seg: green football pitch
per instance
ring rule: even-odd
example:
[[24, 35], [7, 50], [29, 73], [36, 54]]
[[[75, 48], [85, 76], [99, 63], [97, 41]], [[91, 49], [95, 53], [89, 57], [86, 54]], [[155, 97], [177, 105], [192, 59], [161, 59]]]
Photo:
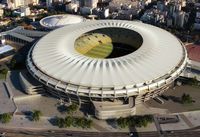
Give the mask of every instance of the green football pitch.
[[75, 47], [78, 52], [86, 56], [94, 58], [105, 58], [109, 56], [112, 52], [113, 48], [113, 46], [111, 38], [105, 35], [94, 33], [96, 34], [92, 34], [84, 36], [83, 36], [76, 41]]

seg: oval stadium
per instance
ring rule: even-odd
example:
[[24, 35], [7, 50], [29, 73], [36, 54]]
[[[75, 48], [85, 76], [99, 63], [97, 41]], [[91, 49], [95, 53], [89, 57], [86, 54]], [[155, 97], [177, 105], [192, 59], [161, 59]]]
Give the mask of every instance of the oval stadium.
[[49, 93], [56, 97], [64, 99], [71, 102], [76, 102], [80, 104], [87, 103], [91, 104], [97, 118], [102, 119], [122, 117], [136, 114], [136, 106], [140, 103], [155, 97], [168, 89], [177, 78], [178, 78], [185, 68], [187, 60], [187, 53], [182, 43], [173, 35], [166, 31], [156, 27], [135, 21], [107, 20], [100, 20], [96, 21], [91, 21], [67, 26], [54, 30], [42, 38], [33, 46], [29, 52], [27, 60], [27, 68], [34, 78], [45, 85]]
[[40, 25], [43, 26], [43, 27], [51, 30], [54, 29], [68, 25], [79, 23], [86, 21], [84, 20], [86, 19], [81, 16], [69, 14], [59, 14], [57, 15], [48, 16], [40, 20]]

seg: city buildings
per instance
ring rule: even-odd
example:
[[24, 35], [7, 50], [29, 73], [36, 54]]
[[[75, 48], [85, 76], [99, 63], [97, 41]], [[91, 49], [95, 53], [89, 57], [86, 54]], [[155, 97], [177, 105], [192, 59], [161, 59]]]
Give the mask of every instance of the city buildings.
[[17, 8], [25, 6], [28, 6], [30, 4], [38, 4], [39, 2], [39, 0], [14, 0], [10, 2], [14, 5], [13, 6], [14, 9]]
[[23, 6], [25, 7], [21, 7], [13, 12], [13, 14], [21, 17], [28, 16], [31, 14], [30, 8], [27, 6]]
[[2, 18], [4, 13], [3, 7], [2, 9], [0, 6], [0, 18]]
[[160, 25], [166, 24], [166, 26], [171, 27], [184, 28], [184, 26], [188, 21], [189, 17], [189, 13], [182, 11], [182, 8], [186, 6], [186, 4], [184, 0], [182, 1], [178, 1], [178, 0], [176, 1], [171, 1], [167, 2], [161, 1], [163, 2], [159, 1], [158, 0], [157, 5], [150, 9], [146, 11], [142, 17], [141, 18], [142, 21], [152, 24], [156, 24], [157, 25], [162, 24]]
[[51, 7], [53, 3], [53, 0], [46, 0], [46, 5], [47, 7]]
[[194, 26], [194, 29], [200, 30], [200, 9], [196, 14]]
[[96, 8], [97, 6], [97, 4], [99, 0], [84, 0], [84, 5], [85, 7]]

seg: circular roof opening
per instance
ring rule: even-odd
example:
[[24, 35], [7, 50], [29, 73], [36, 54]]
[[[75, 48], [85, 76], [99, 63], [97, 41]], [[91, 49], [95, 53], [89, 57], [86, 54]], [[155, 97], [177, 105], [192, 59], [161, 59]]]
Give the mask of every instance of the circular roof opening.
[[102, 59], [111, 58], [115, 58], [124, 56], [129, 54], [135, 51], [139, 48], [140, 48], [143, 42], [142, 36], [138, 33], [132, 30], [122, 28], [118, 28], [112, 27], [110, 28], [103, 28], [94, 30], [86, 33], [82, 35], [75, 41], [75, 48], [79, 53], [88, 57], [95, 58], [104, 58]]

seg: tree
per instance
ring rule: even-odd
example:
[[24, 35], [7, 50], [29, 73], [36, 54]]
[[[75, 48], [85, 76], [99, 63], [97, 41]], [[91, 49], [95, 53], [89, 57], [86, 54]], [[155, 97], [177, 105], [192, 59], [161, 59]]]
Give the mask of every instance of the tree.
[[3, 123], [9, 123], [12, 118], [11, 114], [7, 113], [4, 113], [0, 115], [0, 121]]
[[124, 128], [128, 126], [129, 125], [127, 119], [125, 118], [119, 117], [121, 118], [117, 119], [117, 123], [120, 128]]
[[192, 97], [188, 94], [186, 94], [184, 93], [181, 98], [183, 104], [191, 104], [192, 102]]
[[61, 118], [57, 117], [56, 120], [56, 124], [59, 128], [63, 128], [65, 126], [65, 122], [64, 118]]
[[189, 81], [189, 85], [196, 86], [200, 85], [199, 84], [199, 82], [195, 76], [193, 79], [192, 77]]
[[5, 68], [1, 70], [1, 73], [6, 75], [8, 71], [8, 70], [9, 69]]
[[81, 117], [77, 117], [67, 116], [64, 118], [56, 117], [55, 121], [56, 125], [60, 128], [64, 128], [72, 126], [75, 127], [87, 128], [91, 128], [92, 124], [92, 120]]
[[38, 110], [34, 110], [32, 114], [32, 120], [35, 121], [39, 121], [41, 116], [42, 116], [42, 112]]
[[12, 59], [10, 63], [10, 67], [13, 69], [15, 68], [17, 62], [16, 59]]
[[90, 128], [92, 124], [92, 120], [80, 117], [76, 117], [78, 118], [74, 118], [74, 122], [73, 123], [75, 127], [88, 128]]
[[4, 9], [4, 16], [7, 17], [12, 17], [12, 10], [8, 9]]
[[125, 118], [119, 117], [121, 118], [117, 119], [117, 125], [121, 128], [131, 127], [129, 126], [133, 127], [145, 127], [149, 124], [147, 123], [151, 123], [153, 120], [152, 116], [148, 115], [144, 115], [146, 116], [132, 116]]
[[85, 122], [86, 128], [91, 128], [92, 124], [92, 120], [90, 119], [86, 119], [86, 124]]
[[71, 104], [68, 108], [68, 113], [71, 114], [72, 114], [78, 110], [78, 105], [73, 103], [72, 102], [72, 106]]
[[2, 68], [4, 69], [0, 70], [1, 75], [3, 75], [6, 80], [6, 76], [8, 72], [8, 69], [6, 68]]
[[72, 125], [74, 120], [73, 119], [71, 116], [67, 116], [64, 121], [64, 126], [66, 127], [70, 127]]

